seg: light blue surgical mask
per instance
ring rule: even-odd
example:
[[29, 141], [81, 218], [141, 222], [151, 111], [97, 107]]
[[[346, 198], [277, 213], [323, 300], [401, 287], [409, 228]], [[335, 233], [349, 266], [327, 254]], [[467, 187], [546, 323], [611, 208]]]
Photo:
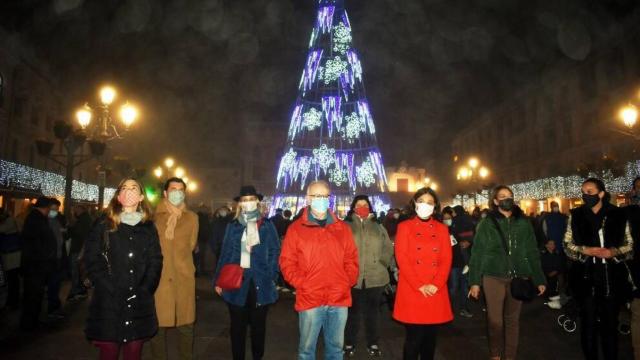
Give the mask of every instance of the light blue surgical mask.
[[311, 209], [315, 212], [320, 214], [321, 213], [326, 213], [329, 207], [329, 199], [327, 198], [313, 198], [311, 202]]
[[143, 217], [143, 213], [139, 212], [135, 211], [137, 212], [124, 212], [120, 214], [120, 219], [122, 223], [132, 226], [134, 226], [141, 222], [141, 221]]
[[185, 198], [185, 192], [181, 190], [173, 190], [168, 193], [168, 199], [171, 204], [175, 206], [178, 206], [184, 202]]
[[56, 210], [50, 210], [48, 214], [48, 217], [52, 219], [55, 219], [58, 215], [58, 211]]

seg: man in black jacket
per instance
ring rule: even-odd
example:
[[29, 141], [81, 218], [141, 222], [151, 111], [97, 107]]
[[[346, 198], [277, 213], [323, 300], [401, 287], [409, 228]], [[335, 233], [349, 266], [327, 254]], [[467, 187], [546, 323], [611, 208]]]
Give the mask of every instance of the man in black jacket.
[[24, 294], [21, 318], [21, 329], [28, 331], [34, 330], [38, 325], [38, 320], [45, 287], [49, 272], [54, 270], [57, 254], [56, 245], [57, 241], [49, 225], [48, 217], [52, 202], [49, 198], [41, 197], [37, 201], [25, 221], [22, 234], [23, 247], [21, 260], [24, 285]]

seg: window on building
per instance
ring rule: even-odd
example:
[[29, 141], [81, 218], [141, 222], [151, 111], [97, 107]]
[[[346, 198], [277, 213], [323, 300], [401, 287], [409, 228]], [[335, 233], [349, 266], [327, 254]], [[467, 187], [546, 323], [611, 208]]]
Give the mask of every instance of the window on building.
[[33, 145], [29, 147], [29, 166], [34, 167], [35, 165], [35, 149], [34, 151], [35, 145]]
[[3, 74], [0, 71], [0, 108], [3, 108], [4, 106], [4, 86], [5, 86]]
[[19, 97], [15, 99], [14, 104], [14, 116], [16, 120], [23, 120], [25, 115], [26, 110], [28, 103], [27, 99], [23, 97]]
[[40, 122], [40, 114], [41, 112], [39, 107], [34, 107], [31, 112], [31, 124], [34, 126], [38, 126]]
[[10, 157], [11, 161], [16, 162], [18, 162], [18, 142], [16, 138], [12, 139]]

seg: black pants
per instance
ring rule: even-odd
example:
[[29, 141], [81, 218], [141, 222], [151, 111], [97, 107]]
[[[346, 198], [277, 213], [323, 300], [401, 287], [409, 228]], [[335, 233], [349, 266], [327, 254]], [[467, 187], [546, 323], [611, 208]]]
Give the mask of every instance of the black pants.
[[49, 275], [47, 272], [32, 268], [23, 268], [24, 271], [23, 276], [24, 285], [23, 303], [21, 317], [21, 328], [24, 330], [31, 330], [37, 327], [46, 285]]
[[253, 360], [263, 359], [265, 346], [266, 326], [266, 319], [269, 305], [265, 305], [256, 307], [257, 296], [255, 286], [252, 281], [249, 287], [246, 304], [242, 307], [230, 304], [227, 304], [229, 309], [231, 326], [230, 330], [233, 360], [245, 360], [245, 347], [247, 327], [251, 326], [251, 347]]
[[429, 325], [405, 324], [406, 330], [406, 335], [403, 354], [403, 360], [433, 360], [435, 355], [436, 342], [438, 325]]
[[546, 275], [547, 283], [547, 289], [546, 293], [547, 297], [553, 297], [559, 295], [559, 280], [560, 274], [555, 274], [557, 275], [553, 276]]
[[579, 301], [581, 320], [581, 342], [584, 355], [586, 360], [595, 360], [599, 359], [599, 348], [598, 343], [601, 344], [604, 359], [609, 360], [614, 360], [618, 358], [618, 323], [619, 307], [620, 303], [615, 296], [599, 296], [598, 295], [585, 297]]
[[8, 290], [7, 305], [11, 308], [16, 308], [19, 306], [20, 294], [20, 268], [16, 268], [8, 271], [6, 271]]
[[367, 346], [377, 345], [379, 338], [379, 307], [384, 287], [370, 287], [372, 288], [359, 289], [351, 288], [352, 302], [352, 306], [349, 310], [348, 318], [345, 331], [345, 345], [352, 346], [356, 346], [358, 332], [363, 314], [364, 316], [365, 330], [367, 342]]

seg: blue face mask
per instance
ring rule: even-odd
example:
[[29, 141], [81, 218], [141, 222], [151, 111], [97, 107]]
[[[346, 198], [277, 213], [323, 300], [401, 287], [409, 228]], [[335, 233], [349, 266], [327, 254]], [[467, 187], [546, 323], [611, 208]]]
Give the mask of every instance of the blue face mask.
[[48, 214], [48, 217], [52, 219], [55, 219], [58, 215], [58, 211], [56, 210], [50, 210]]
[[178, 206], [183, 203], [185, 198], [185, 194], [184, 191], [178, 190], [174, 190], [168, 193], [168, 199], [171, 204], [175, 206]]
[[329, 207], [329, 199], [327, 198], [313, 198], [311, 202], [311, 208], [314, 212], [319, 213], [326, 213]]

